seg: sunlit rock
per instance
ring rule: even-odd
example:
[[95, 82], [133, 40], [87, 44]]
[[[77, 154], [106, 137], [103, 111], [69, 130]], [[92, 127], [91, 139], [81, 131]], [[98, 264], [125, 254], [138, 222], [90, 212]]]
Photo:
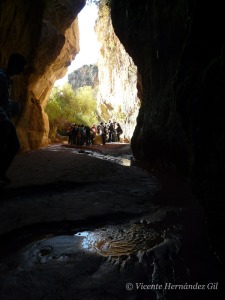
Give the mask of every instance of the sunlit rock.
[[96, 26], [95, 28], [98, 40], [101, 45], [100, 50], [100, 54], [98, 59], [99, 77], [98, 103], [99, 115], [101, 115], [104, 121], [112, 120], [120, 123], [123, 129], [123, 133], [122, 136], [130, 140], [133, 134], [139, 109], [139, 100], [137, 94], [137, 69], [133, 62], [132, 58], [127, 53], [114, 32], [108, 8], [104, 6], [100, 11]]
[[44, 111], [45, 105], [54, 83], [56, 79], [63, 77], [66, 73], [69, 65], [79, 51], [79, 33], [78, 28], [77, 15], [84, 5], [86, 1], [80, 0], [75, 2], [71, 0], [63, 1], [13, 1], [1, 1], [0, 6], [1, 17], [0, 22], [0, 31], [1, 37], [0, 46], [0, 64], [5, 67], [10, 53], [14, 52], [18, 52], [22, 54], [27, 58], [28, 64], [27, 71], [23, 78], [15, 78], [13, 96], [16, 99], [21, 101], [21, 112], [20, 116], [16, 121], [17, 129], [21, 144], [21, 150], [23, 151], [40, 147], [48, 143], [48, 135], [49, 131], [48, 118]]

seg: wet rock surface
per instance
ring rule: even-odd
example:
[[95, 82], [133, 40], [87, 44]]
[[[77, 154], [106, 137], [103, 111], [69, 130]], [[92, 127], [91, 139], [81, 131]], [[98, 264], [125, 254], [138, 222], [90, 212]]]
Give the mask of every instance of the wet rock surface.
[[[128, 145], [97, 146], [94, 152], [89, 149], [80, 149], [57, 145], [23, 154], [17, 157], [8, 174], [14, 182], [9, 186], [1, 186], [1, 204], [0, 215], [1, 219], [0, 262], [0, 297], [5, 300], [18, 299], [154, 299], [222, 299], [224, 278], [220, 265], [210, 249], [204, 225], [204, 215], [200, 206], [192, 199], [189, 204], [171, 205], [165, 201], [165, 193], [161, 194], [162, 182], [148, 172], [135, 166], [123, 166], [121, 157], [129, 160], [133, 157]], [[171, 189], [167, 199], [173, 198]], [[179, 198], [176, 189], [173, 197]]]

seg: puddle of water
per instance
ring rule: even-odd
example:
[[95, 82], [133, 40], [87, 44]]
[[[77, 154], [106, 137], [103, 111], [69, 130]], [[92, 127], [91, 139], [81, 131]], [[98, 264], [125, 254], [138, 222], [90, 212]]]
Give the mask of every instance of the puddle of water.
[[87, 231], [83, 232], [79, 232], [73, 235], [76, 236], [87, 237], [89, 233], [90, 232]]
[[73, 235], [75, 236], [84, 237], [84, 239], [82, 243], [82, 247], [85, 249], [89, 249], [89, 247], [87, 241], [87, 240], [89, 233], [90, 232], [87, 231], [83, 232], [79, 232], [76, 234]]
[[114, 227], [110, 227], [96, 230], [92, 232], [85, 231], [77, 233], [76, 236], [83, 237], [82, 245], [83, 249], [89, 250], [89, 251], [97, 253], [103, 256], [127, 256], [131, 254], [136, 254], [140, 251], [143, 252], [148, 250], [159, 244], [164, 241], [164, 239], [161, 234], [158, 233], [154, 230], [148, 225], [142, 224], [134, 224], [122, 228]]
[[131, 166], [132, 162], [132, 157], [125, 157], [121, 156], [113, 157], [115, 156], [104, 155], [97, 153], [92, 152], [91, 155], [92, 155], [97, 158], [100, 159], [109, 161], [115, 163], [125, 166]]
[[[62, 151], [62, 149], [65, 151], [72, 151], [73, 153], [80, 154], [91, 155], [99, 159], [106, 160], [119, 164], [125, 166], [131, 166], [133, 157], [131, 155], [121, 156], [116, 156], [116, 157], [108, 155], [104, 155], [94, 151], [84, 149], [66, 148], [62, 147], [58, 145], [53, 145], [48, 147], [48, 151], [57, 152]], [[43, 151], [47, 150], [44, 147]]]
[[131, 166], [131, 160], [126, 158], [121, 157], [120, 159], [119, 157], [119, 164], [120, 164], [124, 166]]

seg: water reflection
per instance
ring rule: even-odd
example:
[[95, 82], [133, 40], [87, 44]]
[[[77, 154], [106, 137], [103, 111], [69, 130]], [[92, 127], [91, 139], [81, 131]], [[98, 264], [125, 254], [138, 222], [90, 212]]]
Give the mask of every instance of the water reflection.
[[84, 237], [84, 239], [82, 243], [82, 247], [85, 249], [89, 249], [89, 247], [87, 241], [87, 240], [89, 233], [88, 231], [83, 231], [85, 232], [79, 232], [73, 235], [76, 236]]
[[119, 160], [119, 164], [120, 164], [124, 166], [131, 166], [131, 160], [126, 158], [121, 157]]
[[146, 251], [161, 243], [164, 239], [161, 234], [157, 232], [148, 225], [139, 223], [141, 224], [136, 224], [128, 225], [121, 227], [116, 227], [112, 226], [105, 228], [96, 230], [91, 232], [86, 231], [77, 233], [76, 236], [80, 236], [83, 237], [82, 246], [85, 249], [99, 254], [103, 256], [121, 256], [133, 254], [137, 253], [140, 251]]
[[104, 155], [97, 153], [92, 152], [91, 155], [92, 155], [97, 158], [104, 160], [110, 161], [111, 162], [116, 163], [121, 165], [130, 167], [132, 165], [132, 161], [133, 157], [131, 155], [123, 156], [116, 156], [116, 157], [114, 156]]

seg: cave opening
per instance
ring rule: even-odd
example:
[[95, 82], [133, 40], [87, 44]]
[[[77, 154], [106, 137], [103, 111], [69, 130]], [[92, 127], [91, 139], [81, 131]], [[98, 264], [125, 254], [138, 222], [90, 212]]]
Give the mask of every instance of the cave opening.
[[[132, 139], [132, 150], [134, 157], [151, 166], [150, 172], [145, 172], [143, 168], [125, 167], [92, 157], [85, 151], [76, 154], [69, 148], [40, 147], [48, 145], [48, 120], [44, 108], [55, 80], [63, 76], [75, 53], [79, 51], [76, 36], [78, 30], [76, 17], [86, 3], [82, 0], [4, 1], [0, 2], [1, 25], [0, 57], [3, 68], [11, 51], [18, 51], [28, 58], [30, 63], [24, 77], [15, 78], [14, 95], [21, 103], [21, 114], [15, 121], [23, 153], [17, 157], [8, 172], [13, 184], [6, 186], [0, 185], [1, 250], [9, 239], [10, 252], [0, 253], [0, 298], [21, 299], [73, 299], [76, 294], [82, 299], [124, 299], [128, 297], [160, 299], [220, 299], [224, 298], [223, 283], [224, 241], [224, 112], [223, 108], [224, 84], [224, 20], [222, 5], [212, 6], [209, 2], [203, 5], [198, 1], [167, 2], [147, 1], [130, 1], [110, 0], [112, 21], [116, 32], [137, 65], [143, 91], [136, 127]], [[20, 233], [28, 240], [36, 235], [41, 237], [28, 247], [22, 243]], [[82, 232], [89, 234], [82, 249]], [[18, 234], [19, 252], [14, 242]], [[86, 246], [94, 248], [95, 252], [86, 251]], [[180, 286], [180, 290], [167, 288]], [[110, 50], [115, 45], [109, 43]], [[146, 285], [151, 290], [143, 290]], [[221, 32], [221, 35], [208, 34]], [[95, 255], [100, 251], [102, 255]], [[76, 232], [81, 234], [75, 237]]]
[[[60, 135], [65, 136], [70, 129], [72, 124], [80, 124], [91, 128], [93, 124], [99, 124], [102, 122], [107, 125], [106, 132], [106, 142], [123, 142], [130, 143], [136, 124], [136, 120], [140, 106], [140, 101], [137, 89], [137, 68], [116, 35], [113, 28], [110, 13], [108, 6], [94, 3], [90, 3], [86, 4], [78, 15], [80, 50], [71, 63], [66, 74], [63, 78], [56, 81], [51, 94], [48, 100], [45, 111], [48, 115], [50, 123], [50, 129], [49, 136], [51, 141], [58, 140]], [[117, 123], [122, 129], [122, 133], [118, 139], [117, 134]], [[94, 142], [99, 145], [100, 139], [96, 138]], [[110, 123], [114, 125], [109, 131]], [[80, 103], [80, 107], [75, 103], [76, 101]], [[83, 102], [79, 98], [86, 98]], [[59, 107], [61, 108], [61, 114], [60, 116]]]

